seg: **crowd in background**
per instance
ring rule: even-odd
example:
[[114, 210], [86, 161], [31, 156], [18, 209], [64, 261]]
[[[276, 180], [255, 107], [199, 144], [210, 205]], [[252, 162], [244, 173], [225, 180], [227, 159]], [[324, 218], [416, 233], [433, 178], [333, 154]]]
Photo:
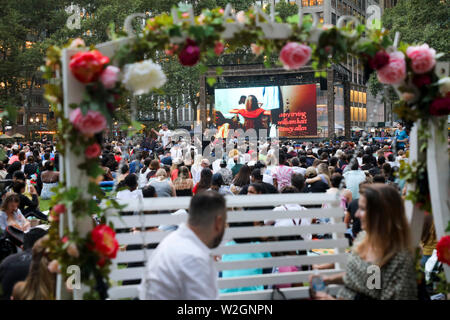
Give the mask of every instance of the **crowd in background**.
[[[199, 196], [207, 191], [214, 191], [223, 196], [286, 193], [328, 193], [337, 194], [345, 214], [344, 220], [348, 229], [346, 234], [351, 245], [363, 230], [367, 231], [367, 222], [361, 219], [362, 205], [369, 205], [368, 201], [376, 198], [390, 208], [386, 191], [397, 194], [392, 201], [400, 201], [400, 197], [405, 195], [405, 183], [396, 174], [402, 162], [407, 161], [408, 137], [404, 128], [400, 125], [393, 144], [361, 139], [356, 143], [352, 141], [309, 142], [283, 141], [266, 141], [257, 144], [257, 150], [251, 150], [249, 145], [243, 148], [235, 140], [235, 148], [211, 163], [203, 152], [207, 146], [214, 157], [215, 145], [221, 141], [214, 138], [202, 143], [202, 151], [187, 144], [194, 141], [172, 140], [172, 132], [164, 124], [159, 131], [153, 130], [152, 134], [134, 143], [124, 142], [104, 142], [100, 163], [105, 172], [100, 183], [106, 191], [117, 190], [116, 199], [159, 197]], [[47, 215], [39, 210], [39, 200], [48, 199], [52, 196], [52, 188], [59, 182], [59, 163], [57, 150], [51, 142], [35, 143], [10, 144], [3, 147], [7, 156], [0, 164], [0, 177], [4, 184], [0, 217], [0, 225], [3, 232], [8, 225], [26, 232], [33, 229], [29, 220], [30, 216], [45, 221]], [[433, 222], [426, 223], [422, 237], [423, 265], [429, 257], [436, 244]], [[326, 219], [284, 219], [275, 221], [265, 220], [263, 224], [275, 226], [306, 225], [313, 223], [327, 223]], [[308, 209], [300, 205], [288, 205], [268, 208], [279, 211]], [[264, 257], [259, 257], [225, 255], [221, 257], [224, 261], [236, 259], [252, 259]], [[398, 223], [403, 224], [404, 207], [397, 207]], [[237, 270], [220, 273], [222, 277], [244, 275]], [[402, 246], [409, 235], [405, 230], [399, 249], [402, 253], [406, 247]], [[409, 257], [401, 256], [396, 263], [410, 262]], [[4, 263], [0, 267], [0, 280], [5, 278]], [[319, 239], [328, 236], [315, 234], [308, 237]], [[243, 240], [229, 239], [228, 246]], [[390, 254], [386, 248], [382, 248], [381, 255]], [[246, 290], [263, 289], [250, 287], [235, 290]], [[13, 290], [10, 284], [6, 286], [10, 295]], [[412, 288], [405, 295], [417, 293]], [[170, 226], [159, 226], [164, 230], [170, 230]], [[255, 273], [268, 272], [261, 268]], [[226, 289], [221, 292], [231, 292], [235, 289]], [[326, 279], [330, 284], [337, 279]], [[388, 188], [378, 190], [380, 185]], [[280, 269], [269, 272], [284, 272]], [[312, 266], [320, 270], [321, 265]], [[27, 262], [32, 263], [30, 254]], [[375, 193], [370, 195], [368, 189]], [[365, 210], [374, 212], [373, 208]], [[378, 199], [384, 195], [386, 199]]]

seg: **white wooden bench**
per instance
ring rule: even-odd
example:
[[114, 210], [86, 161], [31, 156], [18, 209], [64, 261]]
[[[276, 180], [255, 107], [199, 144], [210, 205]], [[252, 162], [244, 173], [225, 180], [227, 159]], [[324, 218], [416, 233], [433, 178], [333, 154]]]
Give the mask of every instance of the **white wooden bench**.
[[[330, 224], [315, 224], [308, 226], [275, 227], [271, 226], [228, 227], [224, 235], [224, 239], [219, 247], [214, 250], [214, 255], [263, 252], [280, 252], [317, 249], [333, 249], [335, 253], [324, 255], [285, 255], [261, 259], [237, 261], [222, 261], [216, 262], [217, 271], [242, 269], [269, 268], [283, 266], [334, 263], [335, 269], [319, 270], [324, 274], [333, 274], [341, 272], [345, 269], [347, 256], [345, 250], [349, 244], [344, 235], [347, 226], [342, 222], [344, 214], [335, 195], [321, 194], [276, 194], [272, 195], [230, 196], [226, 197], [228, 210], [228, 223], [298, 218], [330, 218]], [[145, 267], [124, 267], [127, 263], [144, 262], [144, 254], [149, 258], [154, 249], [139, 250], [120, 251], [113, 262], [112, 271], [110, 275], [113, 284], [109, 291], [109, 297], [113, 299], [134, 298], [138, 296], [138, 285], [122, 285], [122, 281], [141, 279]], [[301, 271], [286, 273], [273, 273], [239, 277], [218, 278], [219, 289], [255, 286], [308, 282], [308, 277], [314, 271]], [[187, 220], [187, 215], [154, 214], [119, 216], [115, 214], [108, 217], [109, 221], [113, 222], [116, 230], [127, 228], [137, 228], [162, 225], [177, 225]], [[128, 206], [123, 211], [147, 211], [188, 209], [191, 197], [178, 197], [176, 198], [156, 198], [119, 202]], [[156, 244], [163, 240], [171, 231], [148, 231], [118, 233], [117, 238], [120, 245], [139, 245]], [[332, 239], [313, 240], [273, 241], [254, 243], [242, 243], [225, 247], [226, 242], [234, 238], [275, 237], [307, 234], [332, 234]], [[220, 294], [220, 299], [256, 299], [260, 300], [271, 299], [273, 289]], [[293, 203], [305, 206], [329, 204], [327, 209], [322, 208], [294, 211], [251, 210], [243, 211], [245, 207], [279, 206]], [[292, 287], [279, 290], [289, 299], [309, 298], [309, 287]], [[338, 286], [330, 286], [331, 293], [337, 292]]]

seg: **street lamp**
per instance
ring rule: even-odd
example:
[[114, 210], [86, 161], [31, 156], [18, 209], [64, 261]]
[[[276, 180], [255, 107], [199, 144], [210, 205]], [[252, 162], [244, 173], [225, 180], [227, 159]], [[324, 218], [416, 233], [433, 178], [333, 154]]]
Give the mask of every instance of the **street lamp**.
[[33, 123], [34, 121], [34, 119], [32, 118], [30, 118], [30, 122]]

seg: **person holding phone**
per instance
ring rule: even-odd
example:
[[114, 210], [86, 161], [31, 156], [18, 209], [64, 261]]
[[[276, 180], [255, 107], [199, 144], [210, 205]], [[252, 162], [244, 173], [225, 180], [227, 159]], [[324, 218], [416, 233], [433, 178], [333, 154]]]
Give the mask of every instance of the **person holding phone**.
[[[410, 239], [410, 231], [405, 212], [403, 201], [398, 191], [391, 186], [382, 184], [374, 184], [366, 186], [358, 201], [358, 210], [356, 215], [361, 221], [362, 230], [356, 239], [347, 263], [346, 272], [334, 275], [321, 277], [317, 274], [310, 276], [311, 298], [321, 300], [345, 299], [350, 300], [418, 300], [418, 292], [413, 251]], [[343, 288], [339, 291], [336, 298], [326, 292], [325, 286], [331, 284], [344, 284]]]

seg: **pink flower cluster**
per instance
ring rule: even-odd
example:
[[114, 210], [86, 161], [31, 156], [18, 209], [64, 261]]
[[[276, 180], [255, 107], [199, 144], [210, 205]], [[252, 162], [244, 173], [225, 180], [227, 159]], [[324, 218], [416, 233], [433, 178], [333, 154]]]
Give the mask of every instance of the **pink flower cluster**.
[[383, 67], [377, 71], [377, 76], [379, 81], [384, 84], [389, 84], [394, 85], [399, 84], [405, 80], [406, 76], [406, 64], [404, 54], [401, 52], [397, 51], [389, 54], [389, 62]]
[[102, 131], [106, 128], [106, 120], [102, 113], [97, 111], [89, 110], [84, 116], [81, 110], [82, 109], [78, 108], [71, 111], [69, 119], [73, 126], [83, 134], [88, 136], [92, 136]]
[[408, 47], [406, 51], [406, 55], [411, 59], [411, 67], [415, 73], [420, 74], [426, 73], [432, 70], [436, 63], [435, 57], [437, 52], [426, 44], [424, 44], [420, 46], [412, 46]]
[[102, 73], [100, 77], [100, 79], [103, 85], [106, 89], [113, 89], [115, 86], [119, 76], [120, 70], [118, 67], [112, 66], [108, 66]]
[[282, 49], [280, 53], [280, 60], [283, 64], [284, 68], [287, 70], [293, 70], [298, 69], [307, 64], [311, 57], [311, 49], [308, 45], [301, 44], [294, 42], [288, 42]]

